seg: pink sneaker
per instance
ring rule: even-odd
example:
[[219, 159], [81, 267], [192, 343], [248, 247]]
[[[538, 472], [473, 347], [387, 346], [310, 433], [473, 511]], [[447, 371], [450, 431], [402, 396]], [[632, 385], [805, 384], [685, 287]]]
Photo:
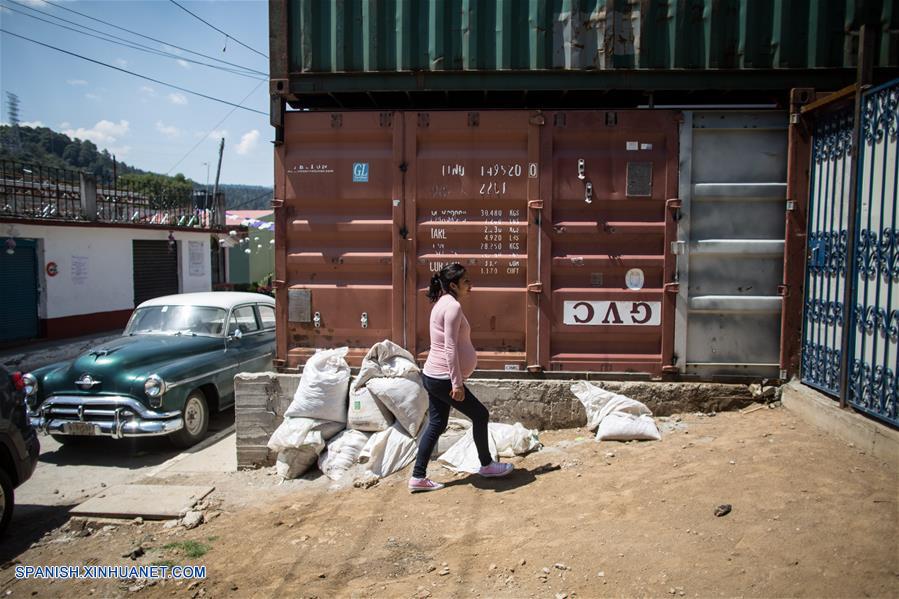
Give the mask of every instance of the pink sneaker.
[[493, 461], [492, 463], [486, 466], [482, 466], [479, 470], [479, 474], [484, 477], [500, 477], [505, 476], [512, 472], [514, 468], [512, 464]]
[[411, 493], [434, 491], [444, 488], [444, 485], [433, 481], [428, 478], [420, 478], [410, 477], [408, 484], [408, 488]]

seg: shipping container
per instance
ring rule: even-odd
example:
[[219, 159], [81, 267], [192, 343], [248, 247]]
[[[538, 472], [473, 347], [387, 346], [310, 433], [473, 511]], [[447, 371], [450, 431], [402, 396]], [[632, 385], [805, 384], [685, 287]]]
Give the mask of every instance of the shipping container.
[[347, 345], [354, 365], [375, 342], [389, 337], [424, 360], [429, 346], [427, 285], [432, 274], [448, 263], [459, 262], [467, 267], [475, 289], [465, 305], [482, 370], [632, 373], [655, 377], [667, 374], [709, 378], [726, 376], [777, 377], [780, 363], [781, 286], [784, 259], [787, 113], [782, 111], [702, 112], [666, 110], [518, 111], [287, 112], [284, 143], [276, 148], [276, 280], [279, 316], [277, 366], [292, 371], [317, 349]]
[[297, 107], [356, 108], [533, 107], [540, 108], [628, 106], [649, 103], [683, 103], [781, 101], [785, 104], [791, 87], [838, 89], [854, 81], [862, 24], [873, 38], [872, 58], [876, 81], [896, 77], [899, 60], [899, 11], [894, 0], [530, 0], [270, 0], [270, 50], [272, 93]]

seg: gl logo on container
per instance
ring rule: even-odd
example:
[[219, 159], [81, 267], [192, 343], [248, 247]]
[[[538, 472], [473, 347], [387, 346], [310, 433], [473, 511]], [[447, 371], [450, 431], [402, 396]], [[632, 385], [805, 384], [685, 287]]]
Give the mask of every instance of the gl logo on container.
[[358, 163], [353, 163], [353, 182], [369, 182], [369, 163], [360, 163], [356, 162]]

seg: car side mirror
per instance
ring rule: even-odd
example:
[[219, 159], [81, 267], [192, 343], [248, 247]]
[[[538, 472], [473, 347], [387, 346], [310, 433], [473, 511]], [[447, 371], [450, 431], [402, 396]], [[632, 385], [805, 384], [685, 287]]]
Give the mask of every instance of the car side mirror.
[[233, 331], [233, 332], [229, 337], [230, 340], [239, 340], [242, 338], [243, 334], [239, 328]]

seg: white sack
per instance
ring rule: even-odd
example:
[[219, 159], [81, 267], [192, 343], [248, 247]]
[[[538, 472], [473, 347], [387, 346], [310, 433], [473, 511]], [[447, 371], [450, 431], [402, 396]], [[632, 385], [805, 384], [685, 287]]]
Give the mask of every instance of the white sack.
[[333, 480], [339, 480], [356, 462], [359, 454], [367, 442], [370, 435], [356, 430], [345, 430], [340, 433], [329, 442], [325, 450], [318, 458], [318, 465], [323, 474]]
[[347, 417], [347, 428], [359, 431], [378, 432], [387, 429], [395, 420], [393, 414], [364, 386], [357, 388], [355, 382], [359, 380], [358, 376], [351, 387], [349, 405]]
[[[488, 423], [488, 445], [491, 456], [495, 461], [498, 457], [511, 457], [524, 454], [540, 447], [537, 431], [527, 429], [520, 422], [513, 425], [498, 423]], [[479, 471], [481, 464], [473, 437], [473, 431], [469, 430], [463, 437], [437, 460], [451, 470], [458, 472], [468, 472], [475, 473]]]
[[366, 470], [379, 477], [385, 477], [403, 468], [416, 458], [417, 448], [416, 440], [408, 435], [397, 422], [387, 429], [372, 435], [360, 453], [358, 459], [359, 464], [366, 464]]
[[318, 458], [318, 451], [313, 446], [308, 445], [297, 448], [290, 448], [280, 451], [277, 456], [276, 467], [276, 471], [279, 476], [285, 479], [293, 479], [303, 475], [315, 464]]
[[421, 384], [420, 375], [416, 372], [408, 373], [411, 378], [389, 377], [378, 377], [370, 379], [366, 384], [367, 389], [394, 415], [399, 425], [412, 437], [416, 437], [426, 414], [429, 402], [427, 392]]
[[321, 351], [314, 354], [307, 360], [293, 401], [285, 413], [287, 417], [313, 418], [345, 423], [347, 416], [347, 394], [350, 376], [350, 369], [345, 359], [348, 350], [347, 346], [335, 349]]
[[416, 375], [420, 372], [411, 353], [389, 340], [384, 340], [373, 345], [363, 359], [358, 376], [354, 382], [353, 389], [358, 389], [367, 383], [369, 379], [376, 377], [399, 377], [408, 378], [412, 375]]
[[273, 433], [267, 444], [272, 451], [279, 452], [288, 449], [294, 449], [306, 445], [320, 446], [318, 453], [324, 448], [324, 443], [343, 429], [344, 425], [340, 423], [323, 420], [304, 418], [292, 418], [286, 417]]
[[579, 381], [571, 385], [571, 390], [586, 408], [589, 429], [597, 431], [596, 440], [660, 440], [661, 436], [652, 418], [651, 411], [639, 401], [601, 388], [585, 381]]
[[437, 443], [432, 453], [432, 457], [436, 457], [444, 453], [462, 438], [465, 436], [466, 432], [470, 430], [472, 426], [471, 421], [460, 418], [450, 417], [447, 428], [439, 438]]

